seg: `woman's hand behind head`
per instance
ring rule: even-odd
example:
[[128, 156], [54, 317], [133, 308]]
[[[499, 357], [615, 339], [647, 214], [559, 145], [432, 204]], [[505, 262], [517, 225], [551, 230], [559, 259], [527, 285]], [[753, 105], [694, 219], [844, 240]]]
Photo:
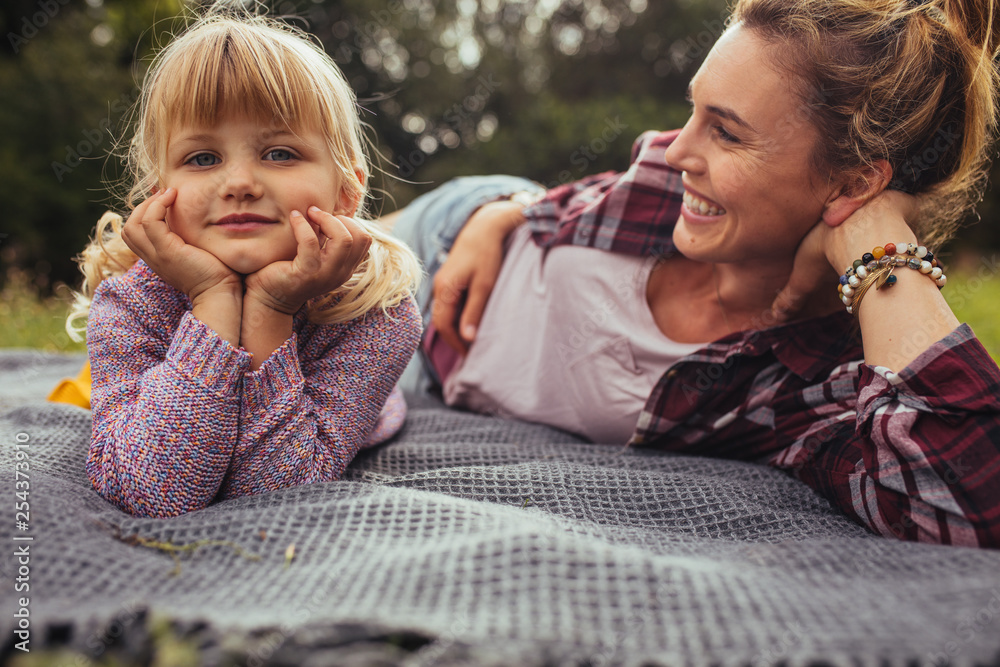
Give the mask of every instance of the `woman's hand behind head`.
[[859, 208], [841, 224], [832, 226], [820, 221], [804, 238], [797, 249], [791, 277], [774, 300], [772, 310], [779, 323], [832, 313], [843, 307], [833, 288], [837, 276], [864, 253], [887, 243], [916, 242], [916, 238], [907, 223], [916, 216], [919, 206], [918, 197], [894, 191], [884, 191]]

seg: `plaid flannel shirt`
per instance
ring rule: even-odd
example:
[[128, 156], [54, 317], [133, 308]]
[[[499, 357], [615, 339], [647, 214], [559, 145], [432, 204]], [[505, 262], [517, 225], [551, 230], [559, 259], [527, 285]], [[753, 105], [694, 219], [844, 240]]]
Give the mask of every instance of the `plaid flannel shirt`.
[[[850, 315], [838, 314], [775, 327], [763, 316], [759, 328], [734, 333], [681, 360], [666, 372], [649, 396], [630, 444], [656, 447], [676, 452], [741, 459], [770, 464], [797, 477], [854, 519], [879, 534], [908, 540], [1000, 548], [1000, 370], [965, 323], [941, 340], [933, 343], [911, 364], [897, 373], [864, 364], [862, 347]], [[524, 211], [536, 243], [543, 247], [573, 244], [633, 255], [673, 253], [672, 231], [679, 214], [683, 190], [680, 173], [666, 166], [664, 148], [678, 135], [674, 132], [645, 132], [634, 144], [631, 167], [624, 173], [607, 172], [549, 190], [545, 198]]]

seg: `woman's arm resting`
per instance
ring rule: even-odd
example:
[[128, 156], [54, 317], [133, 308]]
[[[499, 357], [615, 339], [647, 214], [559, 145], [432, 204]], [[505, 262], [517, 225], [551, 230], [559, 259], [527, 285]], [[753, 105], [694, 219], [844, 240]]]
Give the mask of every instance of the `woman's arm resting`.
[[863, 364], [859, 371], [843, 370], [852, 374], [860, 372], [857, 411], [843, 414], [838, 421], [813, 431], [774, 457], [771, 464], [790, 471], [850, 515], [879, 534], [909, 540], [995, 548], [1000, 546], [1000, 371], [965, 324], [928, 349], [898, 374]]
[[483, 205], [470, 218], [457, 237], [446, 260], [433, 278], [432, 322], [444, 341], [454, 349], [464, 354], [475, 338], [477, 328], [501, 268], [504, 242], [508, 235], [526, 220], [522, 214], [525, 205], [512, 201], [498, 201]]
[[[795, 469], [800, 477], [848, 513], [881, 534], [910, 539], [1000, 548], [1000, 370], [967, 326], [959, 324], [932, 278], [903, 266], [895, 271], [896, 285], [867, 291], [857, 311], [866, 363], [859, 368], [857, 413], [845, 413], [840, 430], [830, 430], [780, 454], [773, 462], [780, 467]], [[796, 257], [796, 269], [839, 267], [838, 273], [879, 245], [917, 242], [904, 217], [915, 210], [915, 199], [897, 192], [885, 192], [867, 203], [836, 228], [821, 223], [803, 240]]]

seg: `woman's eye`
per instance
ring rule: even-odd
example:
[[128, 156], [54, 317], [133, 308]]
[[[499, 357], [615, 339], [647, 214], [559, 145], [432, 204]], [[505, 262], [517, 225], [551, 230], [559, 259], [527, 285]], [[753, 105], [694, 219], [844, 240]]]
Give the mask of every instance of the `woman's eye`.
[[265, 160], [276, 161], [287, 161], [295, 158], [295, 156], [288, 149], [272, 149], [265, 154]]
[[189, 163], [200, 167], [212, 166], [218, 162], [218, 157], [209, 153], [201, 153], [195, 155], [188, 160]]
[[739, 137], [738, 138], [727, 131], [724, 127], [720, 125], [716, 125], [714, 128], [717, 134], [722, 141], [729, 143], [740, 143]]

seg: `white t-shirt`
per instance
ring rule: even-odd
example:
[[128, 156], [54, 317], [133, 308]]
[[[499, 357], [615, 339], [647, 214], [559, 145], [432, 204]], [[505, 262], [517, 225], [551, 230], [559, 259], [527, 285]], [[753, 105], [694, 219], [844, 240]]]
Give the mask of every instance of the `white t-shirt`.
[[508, 252], [479, 326], [476, 341], [445, 381], [443, 392], [446, 403], [482, 412], [548, 424], [583, 436], [595, 442], [624, 444], [632, 435], [640, 413], [659, 378], [678, 360], [704, 345], [676, 343], [665, 336], [656, 325], [646, 299], [646, 287], [657, 258], [620, 255], [597, 249], [567, 245], [544, 250], [535, 245], [525, 225], [512, 233]]

